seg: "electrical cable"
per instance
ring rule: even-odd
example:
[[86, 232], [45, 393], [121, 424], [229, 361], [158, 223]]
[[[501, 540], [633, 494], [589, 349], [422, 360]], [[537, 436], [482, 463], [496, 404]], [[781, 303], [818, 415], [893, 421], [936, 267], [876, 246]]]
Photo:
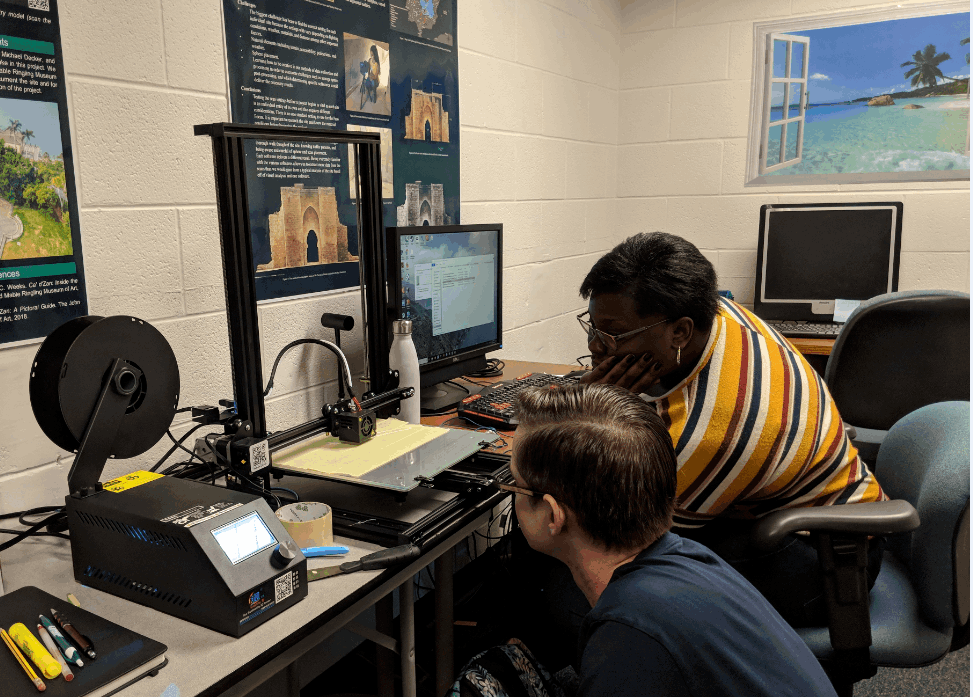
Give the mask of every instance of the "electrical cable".
[[270, 377], [264, 392], [262, 396], [267, 397], [273, 388], [275, 375], [280, 361], [285, 353], [293, 347], [304, 344], [315, 344], [323, 346], [329, 349], [338, 357], [340, 366], [344, 368], [349, 395], [357, 403], [353, 389], [353, 382], [351, 372], [346, 358], [343, 352], [333, 343], [326, 340], [316, 339], [299, 339], [289, 343], [282, 348], [278, 354], [273, 365]]
[[445, 380], [446, 383], [463, 389], [466, 393], [468, 395], [472, 394], [470, 390], [465, 386], [458, 383], [453, 380]]
[[201, 428], [207, 424], [198, 424], [191, 429], [178, 440], [166, 453], [166, 454], [149, 469], [150, 472], [156, 472], [158, 469], [189, 436], [200, 428]]
[[[62, 533], [39, 532], [61, 514], [58, 512], [32, 525], [27, 530], [16, 530], [2, 529], [0, 532], [13, 535], [13, 538], [0, 544], [0, 553], [28, 537], [35, 536], [54, 536], [71, 539]], [[62, 507], [52, 507], [48, 506], [10, 514], [0, 515], [0, 519], [34, 515], [45, 511], [58, 510]]]
[[270, 487], [269, 491], [282, 491], [286, 492], [290, 494], [294, 497], [294, 502], [300, 502], [300, 497], [296, 492], [291, 489], [283, 487]]
[[501, 376], [505, 364], [502, 360], [495, 358], [487, 359], [487, 367], [480, 370], [465, 374], [467, 377], [476, 378], [496, 377]]

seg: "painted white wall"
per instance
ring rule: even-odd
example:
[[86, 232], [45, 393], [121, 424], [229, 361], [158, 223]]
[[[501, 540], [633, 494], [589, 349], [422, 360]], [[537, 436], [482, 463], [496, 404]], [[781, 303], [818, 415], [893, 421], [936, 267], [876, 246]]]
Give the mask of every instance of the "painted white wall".
[[[969, 288], [969, 183], [748, 189], [743, 187], [749, 100], [753, 21], [862, 6], [841, 0], [461, 0], [459, 10], [462, 223], [504, 222], [504, 357], [570, 362], [587, 351], [573, 317], [583, 306], [576, 291], [589, 266], [616, 243], [637, 231], [664, 230], [685, 236], [706, 252], [721, 274], [721, 284], [746, 303], [751, 300], [755, 260], [757, 211], [762, 203], [793, 200], [903, 198], [906, 204], [901, 288]], [[62, 35], [80, 195], [80, 218], [92, 314], [130, 314], [152, 321], [174, 346], [182, 377], [182, 405], [213, 403], [232, 394], [210, 140], [192, 136], [193, 124], [227, 120], [219, 0], [141, 0], [132, 4], [76, 0], [61, 6]], [[37, 346], [0, 350], [0, 512], [60, 501], [70, 461], [36, 426], [27, 395], [29, 366]], [[310, 419], [324, 398], [334, 398], [334, 359], [313, 347], [295, 350], [282, 361], [268, 413], [272, 428]], [[323, 311], [360, 315], [357, 292], [308, 300], [295, 300], [261, 308], [264, 365], [268, 372], [278, 347], [295, 338], [328, 336], [317, 320]], [[108, 465], [106, 478], [153, 463], [168, 446], [166, 440], [142, 457]], [[352, 354], [353, 370], [363, 364], [360, 348]], [[178, 420], [173, 431], [183, 433], [187, 422]], [[346, 345], [360, 343], [360, 331]]]
[[[181, 405], [213, 403], [232, 394], [210, 139], [193, 137], [193, 124], [228, 120], [219, 0], [140, 0], [134, 3], [76, 0], [61, 4], [61, 21], [80, 201], [80, 214], [91, 314], [130, 314], [150, 321], [169, 339], [178, 359], [182, 381]], [[462, 222], [505, 222], [505, 355], [563, 360], [586, 353], [579, 335], [572, 350], [552, 339], [572, 327], [580, 276], [598, 255], [620, 239], [609, 234], [615, 186], [618, 108], [620, 9], [617, 1], [462, 0], [459, 7]], [[61, 501], [72, 457], [49, 442], [36, 424], [28, 398], [29, 367], [37, 346], [0, 350], [0, 381], [5, 399], [0, 417], [0, 512]], [[271, 428], [300, 423], [313, 417], [325, 398], [335, 399], [335, 359], [318, 346], [294, 350], [281, 362], [267, 416]], [[296, 337], [331, 337], [318, 323], [322, 311], [352, 314], [361, 325], [358, 292], [261, 306], [263, 360], [267, 374], [279, 347]], [[165, 439], [147, 455], [107, 465], [105, 479], [154, 463], [170, 444]], [[362, 367], [361, 332], [357, 330], [342, 343], [350, 348], [353, 371]], [[181, 414], [173, 431], [182, 434], [189, 424]]]
[[731, 290], [738, 301], [752, 304], [755, 272], [758, 216], [761, 204], [780, 202], [899, 200], [904, 202], [900, 289], [941, 288], [970, 291], [970, 182], [853, 185], [744, 187], [750, 102], [754, 22], [918, 3], [851, 0], [621, 0], [622, 22], [618, 145], [618, 222], [622, 236], [658, 228], [682, 236], [696, 244], [716, 266], [722, 288]]

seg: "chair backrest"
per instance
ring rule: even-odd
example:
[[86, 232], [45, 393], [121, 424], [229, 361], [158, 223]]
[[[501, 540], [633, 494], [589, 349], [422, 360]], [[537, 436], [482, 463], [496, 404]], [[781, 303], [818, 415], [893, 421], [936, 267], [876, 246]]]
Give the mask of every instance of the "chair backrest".
[[863, 303], [850, 316], [835, 342], [825, 370], [825, 381], [845, 422], [860, 427], [885, 431], [905, 415], [925, 405], [943, 401], [970, 400], [970, 296], [966, 293], [942, 290], [896, 292], [878, 296]]
[[941, 630], [966, 624], [969, 614], [970, 402], [939, 402], [921, 408], [893, 424], [880, 448], [874, 470], [879, 483], [890, 498], [908, 500], [920, 514], [921, 526], [913, 532], [888, 537], [888, 549], [903, 561], [917, 590], [922, 616], [928, 625]]

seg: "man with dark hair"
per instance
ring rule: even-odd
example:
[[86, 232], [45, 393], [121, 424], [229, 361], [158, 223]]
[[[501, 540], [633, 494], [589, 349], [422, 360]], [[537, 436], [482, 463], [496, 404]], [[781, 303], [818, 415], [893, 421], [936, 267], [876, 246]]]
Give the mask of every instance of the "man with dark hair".
[[676, 488], [676, 459], [666, 426], [653, 407], [629, 392], [613, 386], [582, 385], [524, 392], [519, 399], [520, 424], [510, 466], [516, 484], [515, 505], [519, 525], [531, 548], [565, 562], [591, 609], [582, 623], [580, 637], [580, 695], [759, 696], [835, 694], [821, 666], [795, 632], [746, 580], [707, 548], [670, 532]]
[[[662, 418], [674, 443], [679, 473], [674, 524], [680, 532], [709, 546], [753, 583], [793, 627], [825, 624], [823, 586], [815, 549], [807, 538], [793, 534], [774, 554], [757, 553], [742, 545], [753, 519], [778, 509], [836, 505], [885, 500], [886, 495], [845, 434], [841, 417], [821, 378], [787, 340], [746, 309], [718, 295], [715, 269], [693, 244], [677, 236], [661, 233], [642, 234], [626, 239], [595, 263], [580, 287], [581, 296], [589, 300], [589, 310], [577, 318], [586, 332], [594, 368], [580, 382], [618, 385], [643, 396]], [[874, 539], [869, 554], [869, 585], [874, 582], [881, 564], [881, 540]]]

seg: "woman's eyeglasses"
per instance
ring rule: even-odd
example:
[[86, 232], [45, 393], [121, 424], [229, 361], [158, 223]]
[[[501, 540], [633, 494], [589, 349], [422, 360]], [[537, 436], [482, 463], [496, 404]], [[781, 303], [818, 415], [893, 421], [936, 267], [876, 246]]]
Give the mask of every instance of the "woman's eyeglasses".
[[665, 319], [655, 323], [626, 333], [615, 335], [608, 334], [597, 329], [588, 321], [582, 318], [588, 314], [587, 311], [577, 316], [577, 320], [587, 334], [589, 348], [596, 338], [601, 341], [608, 352], [612, 352], [616, 350], [620, 342], [655, 326], [670, 321]]

